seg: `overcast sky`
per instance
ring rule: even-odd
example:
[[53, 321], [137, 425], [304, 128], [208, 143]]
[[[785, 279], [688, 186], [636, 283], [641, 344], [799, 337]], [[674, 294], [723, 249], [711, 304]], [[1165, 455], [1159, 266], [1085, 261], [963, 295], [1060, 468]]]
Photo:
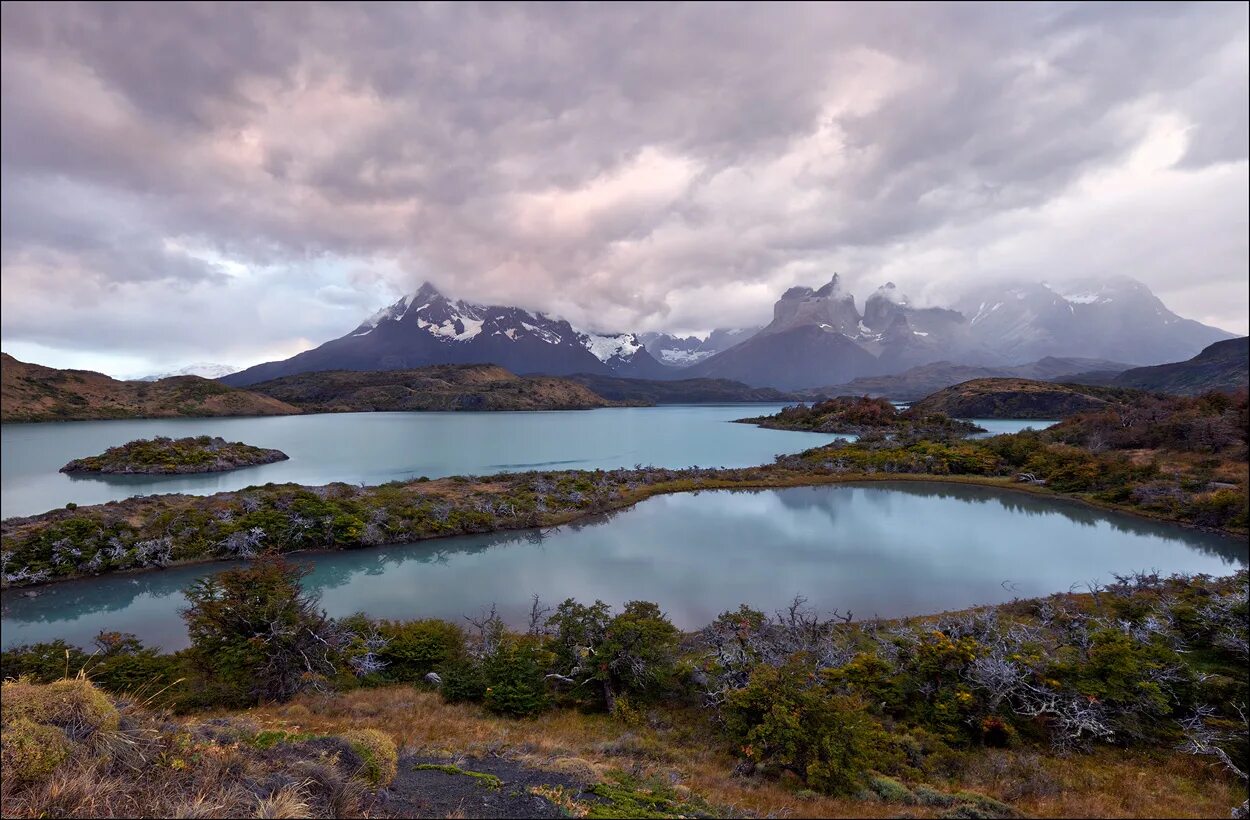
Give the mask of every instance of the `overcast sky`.
[[836, 270], [861, 299], [887, 279], [929, 304], [950, 302], [955, 293], [1003, 278], [1046, 280], [1125, 273], [1146, 282], [1177, 313], [1241, 333], [1248, 329], [1247, 4], [710, 5], [239, 5], [3, 4], [2, 346], [21, 359], [132, 375], [204, 359], [238, 365], [284, 357], [351, 330], [363, 317], [429, 278], [449, 295], [546, 311], [598, 330], [694, 330], [765, 322], [779, 293], [791, 284], [821, 285]]

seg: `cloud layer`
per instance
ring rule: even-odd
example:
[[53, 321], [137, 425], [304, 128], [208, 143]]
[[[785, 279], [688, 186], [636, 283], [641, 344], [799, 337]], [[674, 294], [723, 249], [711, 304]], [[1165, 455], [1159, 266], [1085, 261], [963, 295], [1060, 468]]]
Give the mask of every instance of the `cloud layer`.
[[1245, 5], [768, 5], [141, 5], [4, 4], [3, 8], [3, 344], [59, 363], [116, 368], [210, 358], [242, 364], [285, 355], [346, 331], [372, 310], [427, 277], [455, 295], [546, 310], [601, 329], [697, 330], [762, 321], [784, 286], [824, 282], [835, 269], [861, 294], [890, 278], [921, 299], [939, 301], [993, 278], [1057, 279], [1117, 273], [1139, 277], [1181, 314], [1246, 332], [1248, 247], [1247, 16]]

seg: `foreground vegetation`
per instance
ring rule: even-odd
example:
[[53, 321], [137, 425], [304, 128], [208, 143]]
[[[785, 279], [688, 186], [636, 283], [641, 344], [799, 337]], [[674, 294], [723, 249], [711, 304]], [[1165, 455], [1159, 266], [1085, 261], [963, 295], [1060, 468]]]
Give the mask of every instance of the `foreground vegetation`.
[[387, 786], [395, 776], [397, 755], [393, 738], [375, 729], [355, 729], [324, 735], [263, 732], [249, 721], [231, 718], [173, 724], [134, 695], [108, 696], [82, 675], [40, 685], [28, 679], [6, 680], [3, 685], [3, 777], [0, 781], [0, 802], [5, 817], [323, 817], [364, 816], [376, 790]]
[[90, 371], [56, 369], [22, 362], [7, 354], [0, 354], [0, 422], [34, 422], [101, 419], [285, 415], [301, 413], [299, 409], [276, 399], [195, 376], [171, 377], [152, 382], [115, 380], [103, 374]]
[[109, 474], [179, 474], [227, 471], [239, 468], [286, 460], [290, 457], [278, 449], [261, 448], [239, 442], [228, 442], [221, 438], [204, 435], [177, 439], [165, 437], [137, 440], [107, 449], [103, 454], [72, 460], [61, 468], [61, 472], [91, 472]]
[[1139, 402], [1075, 416], [1050, 429], [974, 440], [938, 441], [902, 436], [833, 443], [779, 458], [771, 465], [731, 469], [638, 467], [605, 471], [543, 471], [401, 482], [369, 487], [339, 483], [316, 487], [272, 484], [208, 496], [162, 495], [67, 509], [0, 522], [0, 563], [5, 587], [106, 572], [313, 549], [346, 549], [454, 535], [561, 524], [582, 516], [626, 507], [655, 494], [702, 489], [761, 488], [902, 477], [972, 481], [1049, 493], [1241, 536], [1247, 530], [1247, 396], [1214, 393], [1199, 397], [1146, 397]]
[[[376, 787], [394, 778], [395, 748], [374, 738], [325, 739], [325, 735], [376, 726], [406, 750], [444, 757], [503, 753], [571, 773], [601, 790], [603, 801], [579, 802], [580, 789], [542, 788], [543, 797], [577, 815], [613, 816], [706, 816], [789, 811], [817, 816], [897, 812], [901, 808], [950, 817], [1016, 817], [1025, 814], [1223, 814], [1246, 799], [1250, 576], [1244, 570], [1232, 578], [1131, 576], [1089, 591], [917, 619], [859, 622], [809, 611], [799, 599], [788, 610], [768, 615], [744, 606], [684, 635], [652, 603], [535, 605], [527, 628], [512, 631], [489, 610], [462, 627], [441, 621], [375, 621], [362, 615], [329, 620], [300, 588], [301, 569], [269, 557], [194, 584], [185, 615], [192, 646], [164, 655], [124, 635], [102, 634], [92, 655], [57, 641], [0, 654], [4, 691], [5, 816], [81, 816], [100, 811], [82, 786], [73, 805], [64, 784], [89, 770], [117, 777], [116, 797], [143, 801], [158, 787], [168, 802], [196, 794], [205, 816], [229, 816], [214, 806], [269, 799], [243, 780], [232, 803], [212, 790], [228, 788], [218, 769], [223, 754], [233, 767], [322, 765]], [[220, 722], [191, 717], [151, 732], [148, 760], [158, 761], [152, 783], [135, 784], [112, 759], [126, 727], [108, 701], [84, 681], [64, 680], [76, 668], [107, 693], [140, 693], [149, 706], [185, 711], [228, 708]], [[1108, 779], [1131, 773], [1167, 782], [1168, 794], [1135, 795], [1108, 793]], [[419, 768], [472, 777], [491, 790], [491, 776], [453, 763], [426, 763]], [[323, 757], [337, 749], [337, 768]]]

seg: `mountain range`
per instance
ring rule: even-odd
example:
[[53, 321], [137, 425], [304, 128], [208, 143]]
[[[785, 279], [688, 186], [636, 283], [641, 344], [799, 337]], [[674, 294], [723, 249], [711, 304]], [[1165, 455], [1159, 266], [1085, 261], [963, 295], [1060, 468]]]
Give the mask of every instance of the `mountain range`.
[[[646, 379], [731, 379], [752, 386], [791, 390], [849, 384], [860, 378], [895, 374], [937, 362], [998, 371], [1030, 362], [1081, 359], [1073, 372], [1102, 370], [1118, 372], [1126, 367], [1186, 359], [1233, 334], [1175, 315], [1142, 283], [1120, 276], [1060, 289], [1041, 283], [1004, 283], [987, 285], [949, 307], [917, 306], [891, 282], [869, 295], [861, 311], [836, 274], [819, 289], [800, 286], [788, 289], [774, 305], [772, 322], [762, 328], [718, 328], [706, 338], [655, 333], [605, 333], [576, 328], [564, 320], [516, 307], [479, 304], [446, 297], [429, 283], [374, 314], [347, 334], [286, 360], [262, 364], [221, 378], [227, 384], [242, 386], [298, 373], [326, 370], [396, 370], [439, 364], [494, 363], [518, 374], [585, 375]], [[977, 372], [968, 377], [992, 375], [1033, 376], [1023, 373]]]
[[225, 383], [242, 386], [300, 373], [325, 370], [400, 370], [439, 364], [494, 363], [514, 373], [560, 375], [583, 373], [643, 378], [663, 378], [670, 369], [656, 361], [634, 333], [602, 334], [573, 328], [567, 321], [513, 307], [485, 305], [447, 298], [427, 281], [417, 291], [376, 312], [349, 333], [286, 360], [261, 364], [222, 378]]

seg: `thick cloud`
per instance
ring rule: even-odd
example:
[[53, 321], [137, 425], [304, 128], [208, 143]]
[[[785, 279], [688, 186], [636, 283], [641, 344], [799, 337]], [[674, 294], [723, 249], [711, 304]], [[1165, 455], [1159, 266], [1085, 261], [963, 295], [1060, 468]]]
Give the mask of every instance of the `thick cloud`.
[[862, 294], [889, 277], [921, 298], [939, 302], [990, 278], [1130, 274], [1147, 282], [1178, 312], [1245, 332], [1247, 324], [1247, 17], [1245, 5], [770, 5], [132, 5], [8, 4], [3, 5], [3, 340], [7, 350], [38, 350], [48, 360], [173, 364], [192, 358], [248, 363], [342, 334], [378, 305], [427, 277], [457, 295], [542, 309], [597, 328], [697, 330], [764, 320], [777, 293], [792, 283], [819, 284], [836, 269]]

